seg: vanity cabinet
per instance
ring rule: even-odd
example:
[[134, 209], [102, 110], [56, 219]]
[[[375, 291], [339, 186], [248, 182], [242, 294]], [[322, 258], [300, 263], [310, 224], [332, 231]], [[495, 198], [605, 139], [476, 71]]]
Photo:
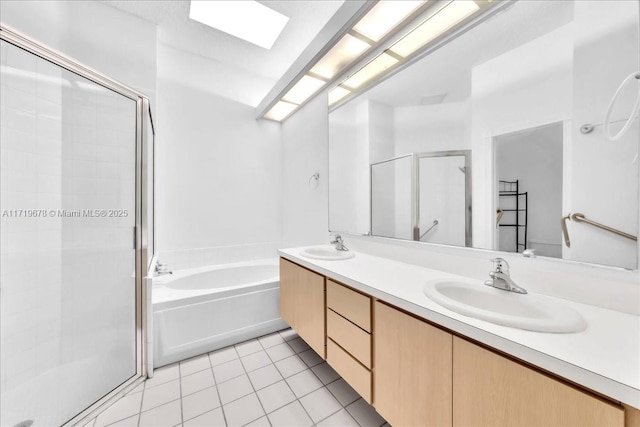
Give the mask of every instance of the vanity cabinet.
[[280, 316], [368, 402], [393, 426], [555, 426], [640, 427], [640, 411], [612, 401], [473, 342], [361, 292], [339, 283], [282, 258], [280, 264]]
[[423, 321], [378, 301], [374, 305], [374, 388], [374, 407], [391, 425], [404, 426], [450, 426], [452, 422], [452, 335]]
[[372, 365], [371, 334], [371, 298], [327, 278], [327, 306], [326, 310], [327, 322], [327, 361], [367, 402], [372, 403], [372, 378], [371, 369]]
[[287, 260], [280, 258], [280, 315], [304, 340], [322, 359], [326, 358], [325, 329], [325, 277], [315, 273]]
[[620, 427], [624, 426], [624, 411], [622, 407], [579, 389], [463, 339], [454, 336], [453, 341], [453, 426], [533, 426]]

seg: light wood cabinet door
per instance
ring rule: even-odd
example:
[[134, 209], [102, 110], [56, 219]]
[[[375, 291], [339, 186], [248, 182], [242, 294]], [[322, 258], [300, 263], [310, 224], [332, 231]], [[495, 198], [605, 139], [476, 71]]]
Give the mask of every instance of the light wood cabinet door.
[[455, 337], [453, 349], [453, 426], [533, 426], [620, 427], [624, 426], [624, 413], [622, 407], [599, 398], [467, 341]]
[[280, 263], [280, 315], [322, 358], [326, 359], [325, 326], [325, 280], [324, 276], [312, 272], [296, 264], [281, 258]]
[[373, 367], [373, 380], [374, 384], [373, 403], [377, 411], [393, 426], [450, 426], [452, 422], [452, 335], [391, 307], [376, 301], [374, 307], [373, 346], [374, 350]]

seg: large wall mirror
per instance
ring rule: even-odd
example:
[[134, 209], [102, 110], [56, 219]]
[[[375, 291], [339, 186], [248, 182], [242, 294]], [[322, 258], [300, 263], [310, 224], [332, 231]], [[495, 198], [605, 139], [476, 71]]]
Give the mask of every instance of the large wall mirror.
[[633, 124], [622, 138], [612, 142], [602, 130], [610, 100], [625, 78], [639, 72], [639, 3], [635, 1], [579, 1], [518, 1], [329, 113], [329, 230], [513, 252], [535, 251], [536, 255], [637, 269], [638, 199], [638, 149], [640, 137], [638, 118], [629, 117], [639, 93], [640, 79], [630, 78], [621, 88], [611, 114], [611, 133], [618, 132], [629, 118]]

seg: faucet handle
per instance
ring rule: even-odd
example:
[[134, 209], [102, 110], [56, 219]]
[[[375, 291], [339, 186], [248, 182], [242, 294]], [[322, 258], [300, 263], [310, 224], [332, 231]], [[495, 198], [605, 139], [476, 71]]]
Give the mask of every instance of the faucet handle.
[[505, 259], [498, 257], [490, 260], [490, 261], [494, 263], [494, 266], [495, 272], [508, 274], [509, 272], [509, 265]]

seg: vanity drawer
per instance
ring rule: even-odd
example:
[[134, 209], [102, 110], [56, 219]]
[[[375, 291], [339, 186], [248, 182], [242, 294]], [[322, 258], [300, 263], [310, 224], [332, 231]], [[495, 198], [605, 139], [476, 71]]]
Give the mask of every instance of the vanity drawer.
[[371, 300], [369, 297], [354, 291], [327, 278], [327, 306], [337, 313], [354, 323], [367, 332], [371, 332]]
[[371, 372], [363, 366], [350, 355], [330, 339], [327, 339], [327, 361], [345, 380], [345, 381], [369, 403], [371, 403]]
[[371, 370], [371, 335], [365, 331], [341, 316], [330, 309], [327, 309], [327, 335], [360, 362]]

